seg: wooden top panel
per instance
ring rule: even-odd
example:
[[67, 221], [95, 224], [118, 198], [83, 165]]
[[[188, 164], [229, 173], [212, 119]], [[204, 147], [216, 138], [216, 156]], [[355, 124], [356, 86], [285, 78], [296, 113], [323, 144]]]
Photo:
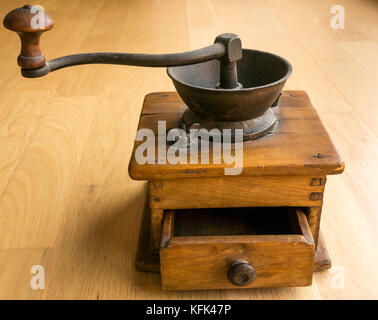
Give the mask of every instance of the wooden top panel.
[[[305, 91], [284, 91], [280, 99], [280, 106], [276, 109], [279, 121], [272, 133], [258, 139], [245, 142], [243, 146], [243, 169], [240, 176], [285, 175], [312, 175], [316, 176], [342, 173], [344, 169], [344, 164], [340, 158], [329, 136], [321, 122], [316, 111], [312, 105], [308, 96]], [[226, 167], [234, 167], [234, 164], [226, 165], [222, 160], [222, 164], [212, 164], [211, 156], [212, 152], [210, 148], [210, 164], [179, 164], [158, 164], [157, 159], [154, 164], [139, 165], [135, 159], [135, 151], [140, 142], [135, 142], [129, 166], [129, 173], [132, 178], [138, 180], [150, 180], [190, 178], [201, 177], [219, 177], [224, 176]], [[179, 128], [180, 118], [186, 107], [176, 92], [159, 92], [148, 94], [145, 98], [139, 123], [138, 129], [147, 128], [151, 129], [157, 137], [157, 125], [159, 120], [167, 120], [167, 131], [171, 128]]]

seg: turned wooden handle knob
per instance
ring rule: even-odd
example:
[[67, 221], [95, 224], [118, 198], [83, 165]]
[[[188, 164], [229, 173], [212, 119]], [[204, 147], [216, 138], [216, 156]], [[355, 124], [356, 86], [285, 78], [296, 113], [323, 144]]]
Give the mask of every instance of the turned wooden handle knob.
[[247, 286], [253, 283], [256, 278], [256, 272], [254, 268], [247, 262], [243, 260], [238, 260], [233, 263], [228, 272], [228, 279], [233, 285], [238, 286]]
[[54, 23], [50, 15], [46, 12], [45, 12], [41, 6], [33, 5], [27, 5], [13, 10], [6, 15], [2, 24], [8, 29], [17, 32], [21, 40], [21, 51], [17, 60], [19, 66], [25, 69], [34, 69], [44, 67], [46, 63], [45, 57], [42, 55], [39, 44], [41, 34], [53, 28]]

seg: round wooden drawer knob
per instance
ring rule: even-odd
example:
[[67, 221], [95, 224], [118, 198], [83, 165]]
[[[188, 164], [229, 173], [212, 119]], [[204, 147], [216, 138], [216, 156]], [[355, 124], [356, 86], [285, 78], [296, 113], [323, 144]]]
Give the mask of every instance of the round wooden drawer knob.
[[253, 283], [256, 278], [256, 272], [254, 268], [247, 262], [243, 260], [238, 260], [233, 263], [228, 272], [228, 279], [233, 285], [238, 286], [247, 286]]

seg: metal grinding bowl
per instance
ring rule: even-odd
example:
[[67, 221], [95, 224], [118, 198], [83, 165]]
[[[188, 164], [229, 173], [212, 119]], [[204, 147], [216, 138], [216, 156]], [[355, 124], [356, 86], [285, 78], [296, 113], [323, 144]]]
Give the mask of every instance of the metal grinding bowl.
[[187, 106], [198, 116], [203, 118], [228, 122], [238, 122], [253, 119], [264, 115], [269, 108], [275, 103], [292, 71], [292, 66], [288, 61], [276, 55], [266, 52], [255, 50], [243, 49], [242, 59], [237, 62], [238, 81], [242, 86], [242, 88], [230, 89], [221, 89], [216, 88], [220, 80], [220, 63], [217, 59], [197, 64], [167, 68], [167, 73], [172, 80], [178, 93]]

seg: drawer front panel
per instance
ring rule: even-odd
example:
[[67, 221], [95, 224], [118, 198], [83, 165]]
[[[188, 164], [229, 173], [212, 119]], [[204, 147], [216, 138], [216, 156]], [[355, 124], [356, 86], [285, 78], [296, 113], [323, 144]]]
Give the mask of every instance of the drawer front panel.
[[[311, 286], [314, 260], [314, 243], [304, 213], [298, 212], [299, 224], [304, 234], [282, 235], [224, 236], [195, 236], [173, 237], [169, 240], [166, 239], [160, 253], [162, 284], [164, 289], [177, 290], [207, 289], [272, 287], [293, 286]], [[255, 278], [253, 282], [245, 286], [237, 286], [231, 283], [228, 278], [228, 273], [233, 264], [240, 260], [245, 261], [255, 269]], [[165, 221], [165, 226], [172, 227], [172, 224]]]

